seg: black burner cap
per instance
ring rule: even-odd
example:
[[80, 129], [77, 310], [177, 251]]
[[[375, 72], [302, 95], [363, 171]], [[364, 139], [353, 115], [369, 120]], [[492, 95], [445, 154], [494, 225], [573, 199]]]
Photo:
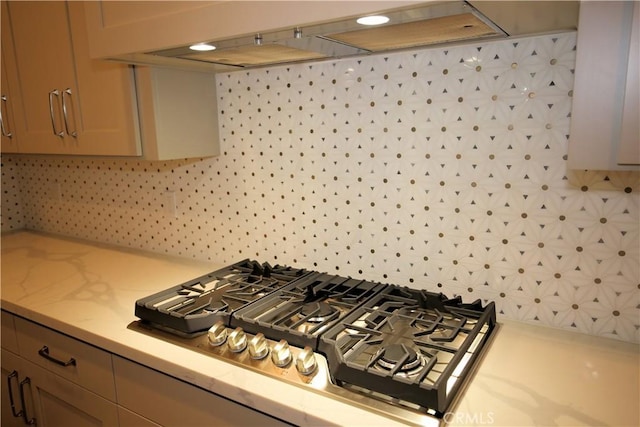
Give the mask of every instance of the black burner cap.
[[400, 344], [392, 344], [385, 347], [382, 355], [377, 364], [383, 368], [390, 370], [396, 368], [397, 364], [402, 362], [402, 366], [398, 369], [401, 371], [408, 371], [420, 365], [420, 361], [417, 353], [413, 348]]

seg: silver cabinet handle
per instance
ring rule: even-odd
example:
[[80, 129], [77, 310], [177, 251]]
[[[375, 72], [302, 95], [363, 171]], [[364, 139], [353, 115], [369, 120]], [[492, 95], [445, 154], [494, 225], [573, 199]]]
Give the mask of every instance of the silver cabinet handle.
[[62, 130], [58, 132], [56, 129], [55, 119], [54, 112], [54, 108], [53, 104], [54, 104], [53, 96], [59, 97], [60, 96], [60, 92], [56, 89], [54, 90], [49, 92], [49, 105], [51, 122], [54, 135], [62, 138], [64, 134]]
[[0, 125], [2, 136], [4, 136], [10, 138], [13, 136], [11, 131], [6, 129], [5, 124], [4, 117], [2, 113], [3, 109], [1, 108], [4, 107], [4, 110], [8, 112], [6, 108], [7, 102], [7, 98], [5, 95], [1, 95], [0, 99], [2, 103], [2, 106], [0, 106]]
[[71, 98], [72, 93], [70, 88], [67, 88], [66, 90], [62, 92], [62, 106], [65, 129], [65, 130], [67, 134], [75, 138], [77, 138], [77, 132], [76, 130], [70, 131], [69, 128], [67, 109], [67, 103], [66, 99], [67, 97]]
[[19, 417], [23, 416], [23, 409], [17, 411], [16, 406], [14, 402], [14, 396], [12, 384], [12, 381], [15, 377], [15, 381], [18, 382], [18, 374], [16, 370], [14, 370], [7, 376], [8, 390], [9, 398], [12, 414], [15, 417]]
[[23, 408], [22, 412], [22, 416], [25, 423], [29, 425], [36, 425], [36, 418], [34, 417], [29, 418], [27, 414], [25, 400], [25, 396], [24, 389], [25, 385], [29, 385], [30, 390], [31, 388], [30, 377], [27, 377], [19, 383], [20, 387], [20, 393], [21, 403]]
[[64, 361], [56, 358], [50, 355], [49, 352], [48, 346], [44, 345], [38, 352], [39, 355], [52, 362], [61, 366], [65, 367], [70, 366], [74, 366], [76, 365], [76, 361], [75, 359], [71, 357], [68, 361]]

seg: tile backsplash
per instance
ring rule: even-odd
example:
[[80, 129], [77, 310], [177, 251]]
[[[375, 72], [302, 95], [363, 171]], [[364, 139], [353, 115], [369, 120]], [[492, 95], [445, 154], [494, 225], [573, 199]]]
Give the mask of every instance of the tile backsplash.
[[23, 227], [226, 264], [246, 257], [437, 291], [495, 302], [502, 317], [640, 343], [640, 173], [574, 172], [566, 169], [576, 38], [572, 32], [518, 39], [224, 73], [217, 76], [221, 130], [221, 156], [214, 158], [159, 162], [109, 158], [66, 158], [47, 156], [2, 156], [2, 230]]

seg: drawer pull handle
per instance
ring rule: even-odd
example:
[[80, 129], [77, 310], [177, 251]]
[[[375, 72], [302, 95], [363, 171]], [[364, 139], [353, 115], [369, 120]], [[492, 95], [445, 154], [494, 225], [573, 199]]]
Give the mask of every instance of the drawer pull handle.
[[18, 374], [15, 370], [7, 376], [8, 390], [9, 398], [12, 414], [15, 417], [21, 417], [23, 414], [23, 409], [17, 411], [16, 406], [14, 402], [14, 394], [12, 384], [12, 379], [15, 378], [18, 382]]
[[63, 361], [56, 358], [50, 355], [48, 347], [45, 344], [38, 352], [39, 355], [52, 362], [64, 367], [70, 366], [74, 366], [76, 365], [76, 361], [75, 359], [71, 357], [68, 361]]
[[22, 415], [24, 422], [29, 425], [36, 425], [36, 418], [34, 417], [29, 418], [27, 414], [26, 407], [25, 399], [24, 386], [28, 384], [31, 390], [31, 385], [29, 376], [19, 383], [20, 389], [20, 393], [21, 403], [23, 408]]

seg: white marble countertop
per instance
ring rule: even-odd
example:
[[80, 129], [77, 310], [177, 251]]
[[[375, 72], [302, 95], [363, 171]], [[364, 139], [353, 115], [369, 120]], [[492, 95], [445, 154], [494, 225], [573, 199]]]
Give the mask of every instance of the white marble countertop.
[[[57, 330], [112, 352], [298, 425], [394, 426], [390, 419], [300, 388], [128, 329], [127, 325], [136, 319], [133, 312], [135, 300], [221, 267], [216, 265], [30, 232], [18, 232], [2, 236], [1, 296], [3, 309]], [[640, 426], [640, 353], [637, 345], [498, 319], [500, 326], [474, 377], [462, 395], [452, 413], [446, 414], [445, 419], [450, 425], [491, 425], [514, 426], [553, 425]], [[265, 396], [260, 390], [270, 390]]]

